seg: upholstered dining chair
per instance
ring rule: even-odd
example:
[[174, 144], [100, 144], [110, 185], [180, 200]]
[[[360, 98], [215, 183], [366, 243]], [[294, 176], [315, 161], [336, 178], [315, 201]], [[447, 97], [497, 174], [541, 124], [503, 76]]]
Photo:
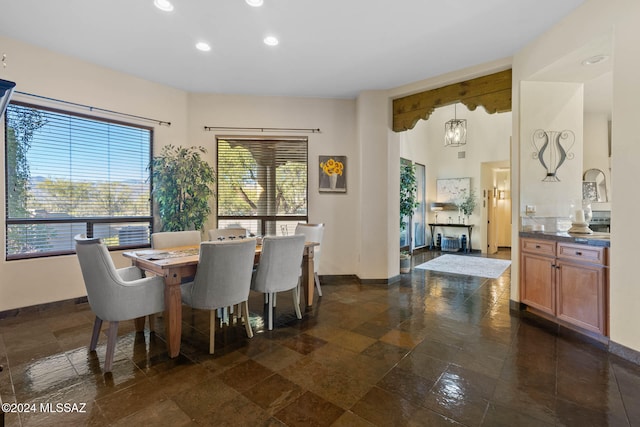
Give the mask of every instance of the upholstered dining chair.
[[240, 227], [231, 227], [233, 228], [215, 229], [211, 229], [208, 231], [209, 241], [228, 239], [230, 237], [234, 238], [239, 237], [247, 237], [248, 233], [247, 229]]
[[299, 303], [299, 287], [305, 240], [305, 235], [293, 235], [291, 236], [265, 236], [262, 241], [262, 247], [260, 259], [252, 278], [251, 289], [265, 294], [268, 307], [268, 330], [273, 330], [274, 299], [277, 292], [293, 290], [293, 301], [297, 318], [302, 319]]
[[248, 302], [256, 245], [256, 239], [240, 239], [220, 241], [202, 242], [200, 246], [200, 256], [197, 270], [194, 281], [186, 283], [181, 286], [182, 302], [191, 307], [210, 311], [210, 338], [209, 353], [214, 354], [214, 342], [216, 309], [240, 305], [240, 309], [245, 325], [247, 335], [250, 339], [253, 335], [249, 319]]
[[314, 279], [318, 294], [321, 298], [322, 294], [318, 273], [321, 257], [322, 242], [324, 230], [324, 223], [314, 224], [298, 223], [295, 230], [295, 234], [302, 234], [306, 236], [306, 241], [311, 242], [315, 242], [321, 245], [314, 247], [314, 255], [313, 259], [314, 265]]
[[[75, 235], [77, 257], [80, 265], [90, 306], [96, 316], [89, 349], [95, 351], [98, 341], [103, 321], [109, 321], [107, 347], [104, 368], [105, 372], [111, 372], [119, 321], [141, 318], [164, 310], [164, 279], [160, 277], [143, 277], [142, 271], [136, 267], [129, 267], [116, 269], [105, 245], [98, 238], [87, 238], [81, 235]], [[150, 329], [154, 328], [150, 320]]]
[[174, 247], [188, 246], [199, 245], [201, 241], [201, 235], [199, 230], [189, 230], [185, 231], [163, 232], [151, 233], [151, 245], [153, 249], [162, 249]]

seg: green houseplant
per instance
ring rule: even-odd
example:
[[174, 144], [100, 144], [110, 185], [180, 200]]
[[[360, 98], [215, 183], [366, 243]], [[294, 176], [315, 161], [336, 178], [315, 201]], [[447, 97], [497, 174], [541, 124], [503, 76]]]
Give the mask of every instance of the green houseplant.
[[[419, 204], [417, 201], [417, 184], [415, 174], [415, 166], [410, 163], [402, 163], [400, 173], [400, 228], [402, 232], [407, 228], [407, 224], [411, 224], [411, 218], [415, 209]], [[401, 251], [400, 258], [400, 273], [408, 273], [410, 270], [411, 254], [407, 251]], [[404, 221], [404, 217], [408, 217], [408, 222]]]
[[162, 231], [180, 231], [192, 229], [201, 230], [211, 211], [209, 202], [214, 193], [212, 186], [216, 181], [216, 175], [214, 169], [200, 156], [207, 151], [202, 147], [175, 147], [171, 145], [164, 146], [159, 156], [153, 158], [149, 165], [153, 184], [152, 193], [160, 215]]

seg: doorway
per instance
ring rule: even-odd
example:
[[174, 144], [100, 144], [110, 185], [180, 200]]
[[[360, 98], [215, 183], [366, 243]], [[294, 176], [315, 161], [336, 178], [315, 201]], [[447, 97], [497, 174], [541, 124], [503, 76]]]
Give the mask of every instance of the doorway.
[[482, 184], [484, 200], [483, 203], [486, 208], [486, 219], [487, 223], [486, 246], [488, 255], [492, 255], [498, 253], [499, 249], [511, 247], [511, 186], [510, 188], [511, 174], [508, 160], [501, 162], [482, 163]]

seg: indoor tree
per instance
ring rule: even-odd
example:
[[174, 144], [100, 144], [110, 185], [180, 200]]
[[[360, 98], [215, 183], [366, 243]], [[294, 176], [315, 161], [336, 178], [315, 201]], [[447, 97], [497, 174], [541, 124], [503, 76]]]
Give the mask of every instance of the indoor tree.
[[162, 150], [159, 156], [153, 158], [150, 164], [150, 168], [152, 180], [152, 194], [157, 205], [162, 225], [161, 231], [180, 231], [192, 229], [201, 230], [211, 212], [210, 199], [214, 194], [212, 186], [216, 181], [216, 175], [214, 169], [200, 156], [207, 151], [202, 147], [176, 147], [167, 144]]

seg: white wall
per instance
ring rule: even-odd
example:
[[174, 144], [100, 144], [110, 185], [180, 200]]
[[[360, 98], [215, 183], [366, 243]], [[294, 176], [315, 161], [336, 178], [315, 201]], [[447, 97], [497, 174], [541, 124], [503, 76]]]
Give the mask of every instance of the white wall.
[[[536, 217], [568, 217], [570, 211], [569, 206], [572, 200], [582, 200], [583, 136], [583, 85], [576, 83], [521, 81], [520, 86], [520, 131], [521, 149], [520, 158], [521, 170], [520, 174], [523, 184], [520, 188], [520, 212], [525, 212], [525, 205], [532, 205], [536, 207]], [[547, 171], [537, 158], [532, 157], [536, 149], [532, 144], [532, 134], [539, 129], [560, 132], [566, 130], [573, 131], [575, 140], [567, 154], [567, 158], [557, 170], [557, 181], [544, 182]], [[549, 153], [552, 149], [550, 145], [545, 152]], [[552, 163], [546, 166], [553, 168]], [[548, 141], [552, 145], [555, 141]]]
[[[637, 222], [637, 214], [640, 210], [640, 198], [627, 196], [636, 192], [632, 187], [637, 180], [638, 173], [637, 160], [640, 156], [640, 136], [637, 131], [637, 119], [640, 115], [640, 87], [637, 83], [637, 77], [640, 73], [640, 58], [637, 43], [640, 38], [640, 28], [637, 24], [637, 18], [640, 14], [640, 3], [636, 0], [589, 0], [558, 24], [515, 55], [513, 63], [513, 151], [516, 158], [521, 158], [520, 152], [527, 145], [521, 140], [520, 123], [523, 118], [520, 108], [521, 103], [519, 82], [527, 80], [537, 72], [567, 54], [606, 34], [613, 34], [613, 63], [612, 153], [611, 170], [612, 192], [612, 219], [610, 261], [610, 337], [613, 342], [640, 352], [640, 336], [637, 332], [637, 326], [640, 322], [640, 312], [637, 307], [640, 296], [640, 287], [635, 279], [637, 275], [636, 265], [640, 252], [635, 231]], [[521, 188], [529, 184], [519, 172], [519, 164], [512, 163], [514, 187]], [[518, 251], [515, 244], [512, 271], [512, 283], [518, 283]], [[511, 299], [519, 301], [518, 286], [511, 285]], [[518, 212], [514, 211], [514, 239], [517, 244]]]
[[[472, 247], [486, 253], [486, 208], [483, 204], [481, 177], [481, 166], [483, 162], [508, 161], [510, 155], [511, 113], [488, 114], [482, 107], [470, 112], [463, 104], [456, 104], [456, 118], [467, 120], [467, 145], [456, 148], [444, 146], [444, 124], [454, 117], [454, 105], [436, 108], [427, 120], [420, 120], [413, 129], [399, 133], [400, 156], [426, 165], [426, 178], [427, 206], [436, 199], [436, 179], [471, 177], [472, 187], [476, 190], [477, 207], [470, 219], [475, 228], [472, 234]], [[449, 216], [457, 223], [458, 212], [439, 212], [439, 222], [447, 222]], [[428, 222], [432, 222], [436, 219], [433, 212], [427, 211]], [[458, 153], [465, 151], [465, 159], [458, 158]], [[452, 228], [446, 232], [453, 232]]]

